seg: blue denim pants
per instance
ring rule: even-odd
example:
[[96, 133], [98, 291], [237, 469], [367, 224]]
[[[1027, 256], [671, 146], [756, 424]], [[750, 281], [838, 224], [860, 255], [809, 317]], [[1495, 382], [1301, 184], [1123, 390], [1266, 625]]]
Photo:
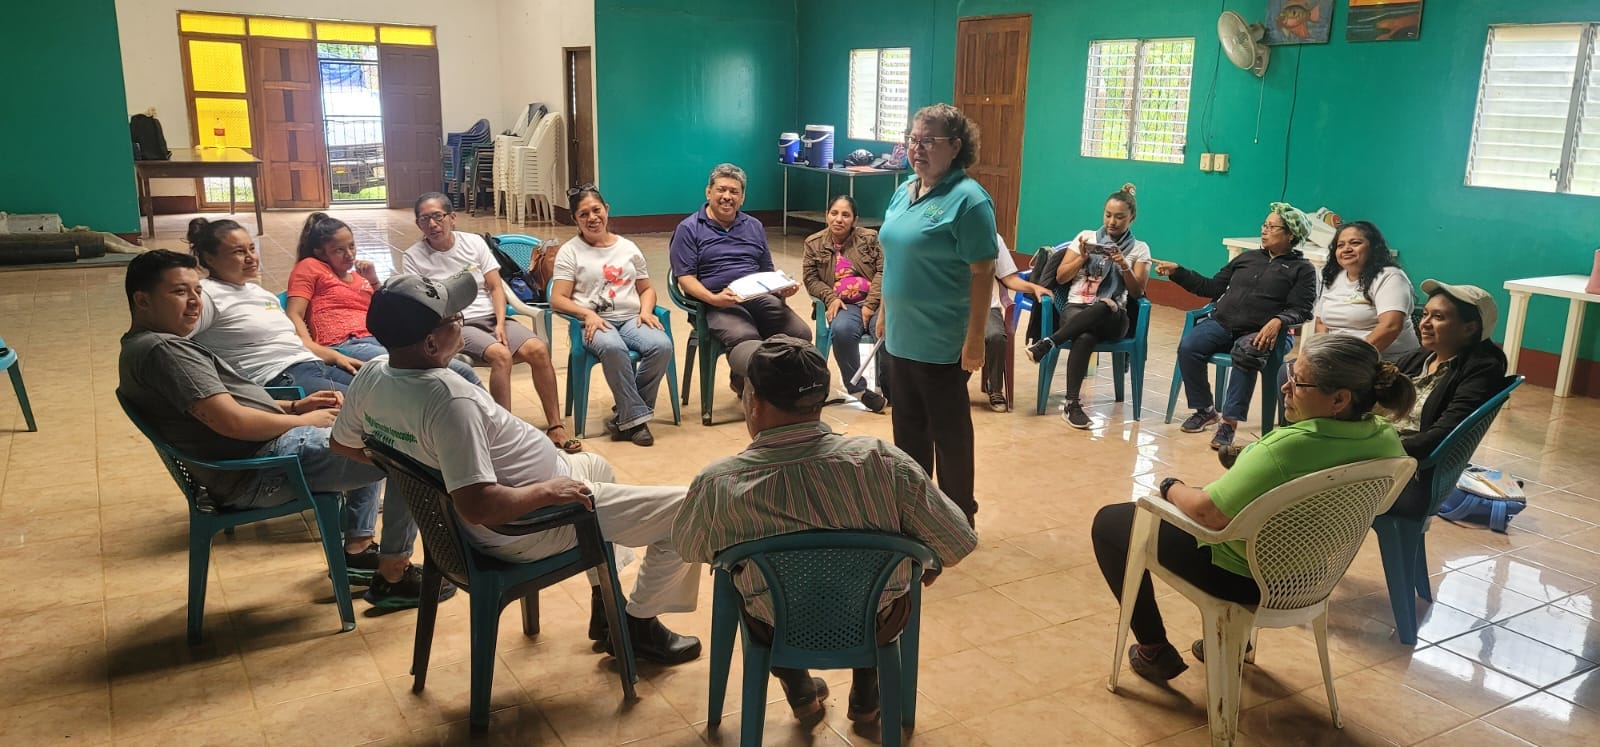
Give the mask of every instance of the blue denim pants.
[[345, 392], [353, 379], [352, 374], [337, 366], [316, 360], [294, 363], [264, 385], [270, 387], [298, 386], [307, 394], [323, 391], [334, 391]]
[[[334, 347], [339, 352], [363, 362], [367, 362], [381, 355], [386, 355], [388, 351], [371, 336], [350, 338]], [[476, 386], [482, 386], [481, 380], [470, 365], [459, 359], [452, 359], [449, 368]]]
[[[315, 493], [340, 492], [345, 494], [341, 520], [345, 540], [377, 536], [380, 491], [384, 493], [382, 510], [385, 516], [398, 519], [385, 521], [380, 539], [380, 554], [411, 557], [417, 530], [399, 492], [390, 494], [382, 490], [383, 472], [375, 466], [351, 460], [334, 452], [330, 445], [331, 429], [301, 426], [289, 430], [264, 446], [254, 456], [261, 457], [292, 455], [299, 457], [301, 470], [311, 491]], [[282, 505], [295, 497], [284, 489], [284, 476], [267, 473], [263, 478], [240, 490], [238, 498], [224, 503], [227, 507], [237, 509], [261, 508]]]
[[[647, 422], [651, 419], [662, 379], [666, 373], [674, 355], [672, 340], [664, 331], [650, 327], [633, 318], [621, 323], [612, 323], [613, 329], [597, 331], [585, 345], [588, 352], [599, 360], [603, 373], [617, 405], [616, 426], [625, 430]], [[639, 353], [640, 359], [636, 371], [629, 357], [629, 350]]]
[[[1214, 319], [1205, 319], [1194, 326], [1179, 342], [1177, 359], [1188, 406], [1197, 411], [1213, 407], [1214, 399], [1207, 369], [1212, 356], [1218, 353], [1229, 353], [1238, 339], [1254, 338], [1255, 333], [1236, 337]], [[1227, 420], [1240, 421], [1246, 420], [1258, 376], [1256, 372], [1234, 367], [1230, 372], [1221, 411], [1222, 416]], [[1284, 338], [1284, 345], [1292, 345], [1290, 338]]]

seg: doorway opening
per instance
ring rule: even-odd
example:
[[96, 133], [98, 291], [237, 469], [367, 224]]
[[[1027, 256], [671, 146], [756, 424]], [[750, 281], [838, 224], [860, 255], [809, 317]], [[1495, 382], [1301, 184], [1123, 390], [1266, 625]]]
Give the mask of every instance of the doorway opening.
[[333, 204], [385, 203], [387, 199], [387, 177], [385, 165], [382, 110], [379, 85], [379, 63], [378, 46], [369, 44], [318, 43], [317, 52], [331, 199]]

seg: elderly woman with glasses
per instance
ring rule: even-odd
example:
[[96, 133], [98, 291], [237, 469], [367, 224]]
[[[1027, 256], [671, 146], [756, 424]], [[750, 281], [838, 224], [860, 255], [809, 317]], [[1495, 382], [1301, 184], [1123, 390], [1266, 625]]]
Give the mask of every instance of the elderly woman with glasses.
[[[1410, 379], [1367, 342], [1351, 336], [1321, 335], [1306, 343], [1281, 387], [1289, 425], [1275, 429], [1243, 450], [1229, 472], [1203, 487], [1192, 487], [1172, 476], [1160, 482], [1160, 495], [1204, 527], [1221, 531], [1249, 504], [1277, 486], [1317, 471], [1366, 460], [1407, 456], [1399, 437], [1388, 420], [1374, 416], [1374, 410], [1391, 417], [1410, 411], [1417, 394]], [[1209, 594], [1247, 606], [1259, 602], [1259, 588], [1249, 571], [1242, 540], [1213, 545], [1198, 544], [1193, 536], [1165, 522], [1159, 528], [1157, 552], [1162, 564]], [[1138, 642], [1128, 650], [1132, 671], [1149, 680], [1162, 684], [1186, 670], [1188, 666], [1168, 638], [1148, 575], [1144, 576], [1134, 601], [1131, 628]], [[1093, 521], [1091, 535], [1097, 563], [1114, 594], [1121, 595], [1136, 505], [1124, 502], [1102, 507]], [[1197, 641], [1190, 651], [1203, 662], [1203, 650]]]
[[[1210, 446], [1220, 450], [1233, 444], [1238, 423], [1245, 418], [1262, 364], [1272, 352], [1280, 331], [1309, 321], [1319, 288], [1315, 269], [1298, 248], [1310, 233], [1310, 217], [1287, 203], [1274, 202], [1260, 229], [1261, 250], [1243, 251], [1210, 279], [1170, 261], [1155, 261], [1155, 271], [1191, 293], [1216, 300], [1215, 312], [1185, 333], [1178, 347], [1178, 364], [1188, 404], [1194, 411], [1180, 426], [1185, 433], [1199, 432], [1221, 420]], [[1207, 368], [1212, 355], [1230, 352], [1235, 360], [1221, 413], [1215, 408]]]
[[[648, 273], [644, 256], [636, 244], [609, 231], [609, 207], [593, 184], [585, 184], [568, 191], [569, 206], [581, 233], [564, 244], [556, 255], [552, 277], [551, 306], [557, 311], [583, 320], [585, 347], [598, 359], [616, 403], [616, 415], [604, 421], [613, 441], [629, 441], [640, 446], [652, 446], [655, 440], [648, 427], [661, 382], [673, 357], [673, 344], [654, 313], [657, 295]], [[636, 371], [629, 357], [630, 350], [639, 353], [640, 361]]]
[[879, 326], [888, 356], [890, 388], [894, 394], [893, 425], [895, 444], [914, 458], [931, 475], [937, 473], [940, 489], [975, 522], [973, 430], [967, 392], [967, 378], [983, 366], [984, 341], [996, 254], [996, 227], [992, 201], [987, 191], [965, 172], [978, 158], [980, 129], [957, 108], [938, 103], [916, 112], [906, 146], [914, 177], [894, 191], [879, 236], [885, 258]]
[[490, 369], [490, 395], [499, 406], [511, 410], [511, 370], [514, 363], [529, 363], [535, 388], [542, 405], [546, 422], [545, 432], [558, 447], [571, 454], [582, 451], [582, 442], [567, 436], [562, 419], [558, 389], [548, 346], [526, 326], [506, 320], [506, 291], [499, 274], [500, 266], [482, 236], [456, 231], [452, 200], [444, 193], [432, 192], [420, 196], [413, 207], [417, 225], [424, 237], [406, 250], [402, 260], [402, 271], [441, 281], [461, 272], [470, 272], [478, 281], [479, 295], [463, 312], [462, 350], [474, 359], [486, 362]]

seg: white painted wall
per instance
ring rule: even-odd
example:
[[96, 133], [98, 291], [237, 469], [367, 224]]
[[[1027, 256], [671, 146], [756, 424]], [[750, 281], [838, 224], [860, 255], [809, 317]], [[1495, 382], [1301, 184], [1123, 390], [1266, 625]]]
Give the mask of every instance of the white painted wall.
[[[461, 131], [480, 118], [488, 117], [495, 132], [511, 126], [507, 114], [513, 107], [504, 104], [501, 11], [498, 0], [344, 0], [336, 5], [319, 0], [115, 0], [129, 114], [156, 107], [170, 148], [190, 146], [189, 124], [178, 40], [177, 10], [208, 11], [315, 18], [328, 18], [436, 26], [440, 65], [443, 124], [446, 131]], [[557, 8], [557, 2], [508, 1], [504, 4], [551, 6], [550, 10], [565, 17], [576, 16], [587, 25], [589, 44], [593, 41], [593, 0], [584, 0]], [[151, 187], [155, 195], [191, 195], [194, 188], [189, 180], [156, 180]], [[559, 45], [555, 46], [549, 63], [555, 85], [552, 102], [561, 99]], [[527, 25], [533, 25], [540, 14], [531, 14]], [[533, 46], [519, 39], [512, 47]]]
[[[537, 102], [546, 104], [551, 111], [567, 113], [563, 47], [595, 47], [595, 15], [594, 0], [499, 0], [499, 25], [501, 37], [501, 102], [507, 118], [505, 126], [496, 125], [498, 130], [509, 127], [525, 104]], [[591, 90], [595, 66], [591, 64]], [[596, 143], [596, 162], [598, 168], [598, 143]]]

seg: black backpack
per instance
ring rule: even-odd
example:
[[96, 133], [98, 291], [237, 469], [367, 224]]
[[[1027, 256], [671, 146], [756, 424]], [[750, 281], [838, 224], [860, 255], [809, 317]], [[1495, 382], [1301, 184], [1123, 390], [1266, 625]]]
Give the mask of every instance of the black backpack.
[[496, 260], [500, 265], [500, 276], [512, 293], [524, 303], [545, 303], [543, 285], [535, 289], [528, 277], [526, 269], [521, 267], [517, 261], [501, 249], [497, 238], [491, 234], [486, 233], [482, 234]]
[[162, 127], [159, 120], [145, 114], [134, 114], [130, 119], [129, 124], [134, 156], [134, 160], [169, 160], [171, 153], [167, 146]]

